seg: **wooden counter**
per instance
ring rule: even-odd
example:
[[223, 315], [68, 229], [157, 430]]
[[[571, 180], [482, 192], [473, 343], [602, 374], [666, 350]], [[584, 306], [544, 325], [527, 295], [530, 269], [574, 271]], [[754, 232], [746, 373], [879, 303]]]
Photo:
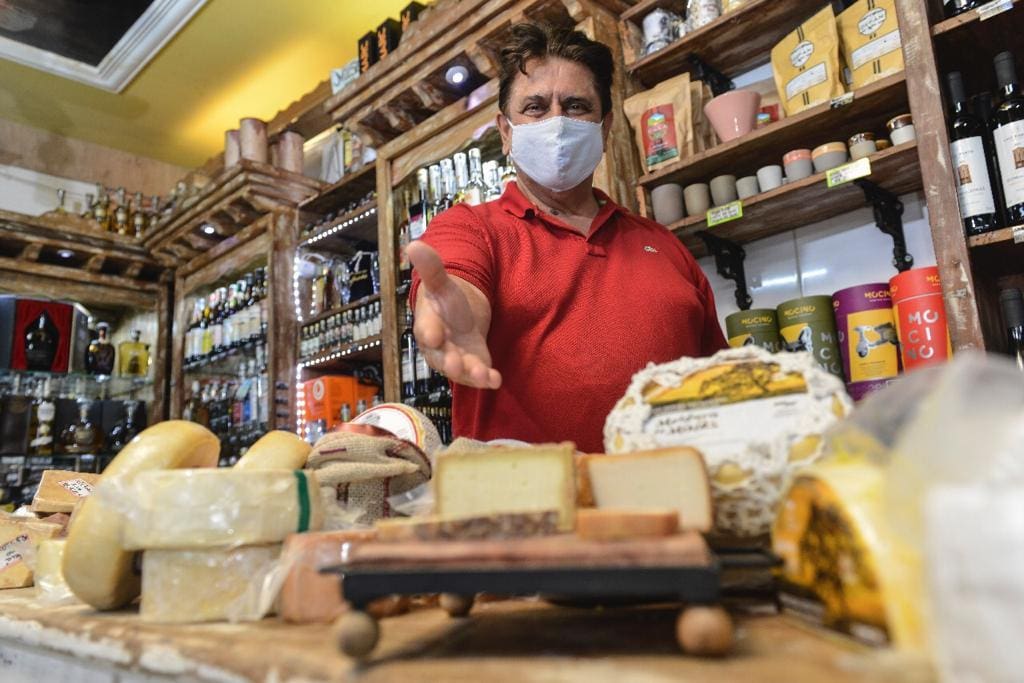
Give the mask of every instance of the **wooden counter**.
[[295, 626], [268, 619], [257, 624], [168, 626], [142, 624], [133, 611], [99, 614], [82, 605], [51, 607], [37, 605], [32, 588], [0, 591], [0, 679], [6, 683], [26, 681], [145, 681], [186, 680], [227, 682], [398, 681], [529, 683], [563, 681], [651, 683], [686, 680], [819, 682], [896, 681], [906, 683], [931, 680], [927, 671], [888, 651], [870, 649], [838, 635], [813, 629], [789, 616], [749, 616], [739, 619], [737, 651], [729, 658], [717, 661], [688, 658], [677, 651], [672, 630], [677, 610], [659, 608], [598, 610], [557, 608], [538, 601], [489, 602], [478, 606], [469, 619], [450, 619], [439, 609], [424, 609], [382, 621], [382, 642], [368, 664], [358, 665], [337, 653], [327, 626]]

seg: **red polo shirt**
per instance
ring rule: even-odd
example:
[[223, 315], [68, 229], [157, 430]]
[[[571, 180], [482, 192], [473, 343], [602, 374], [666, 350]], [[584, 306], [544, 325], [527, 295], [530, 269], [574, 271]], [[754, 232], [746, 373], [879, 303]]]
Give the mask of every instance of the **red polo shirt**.
[[[660, 224], [632, 214], [595, 189], [601, 206], [587, 238], [552, 215], [542, 213], [511, 182], [501, 198], [477, 207], [460, 204], [434, 218], [422, 239], [439, 252], [448, 272], [476, 286], [490, 301], [492, 313], [488, 342], [493, 364], [504, 380], [499, 390], [483, 390], [453, 385], [453, 434], [478, 439], [512, 438], [532, 442], [573, 441], [582, 452], [602, 452], [605, 417], [625, 391], [633, 374], [650, 362], [663, 363], [684, 356], [706, 356], [727, 346], [717, 319], [712, 292], [704, 274], [681, 242]], [[414, 274], [411, 297], [414, 302], [420, 279]]]

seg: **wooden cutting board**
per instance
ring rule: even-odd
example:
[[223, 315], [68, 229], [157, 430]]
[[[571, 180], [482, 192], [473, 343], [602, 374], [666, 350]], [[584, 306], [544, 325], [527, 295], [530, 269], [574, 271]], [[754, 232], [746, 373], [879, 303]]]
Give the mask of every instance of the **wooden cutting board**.
[[711, 554], [702, 535], [694, 530], [667, 537], [607, 542], [584, 540], [572, 535], [558, 535], [524, 539], [500, 540], [454, 541], [365, 542], [350, 544], [343, 554], [344, 566], [354, 568], [399, 569], [435, 566], [453, 569], [460, 567], [497, 567], [518, 568], [541, 567], [619, 568], [626, 567], [699, 567], [711, 564]]

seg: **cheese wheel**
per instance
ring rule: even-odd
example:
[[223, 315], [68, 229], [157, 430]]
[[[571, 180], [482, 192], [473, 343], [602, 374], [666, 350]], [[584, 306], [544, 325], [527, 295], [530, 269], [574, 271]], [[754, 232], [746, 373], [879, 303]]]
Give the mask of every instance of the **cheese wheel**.
[[292, 432], [280, 430], [275, 430], [269, 432], [254, 443], [238, 461], [233, 468], [237, 470], [268, 470], [275, 469], [292, 470], [304, 468], [309, 455], [312, 449], [311, 445]]
[[[76, 512], [69, 529], [64, 553], [63, 568], [65, 580], [78, 598], [97, 609], [115, 609], [130, 603], [140, 592], [140, 578], [134, 566], [135, 553], [124, 551], [121, 546], [122, 513], [94, 495], [86, 497]], [[214, 467], [217, 463], [221, 444], [214, 434], [200, 425], [187, 421], [173, 420], [155, 424], [139, 434], [116, 456], [103, 473], [98, 489], [102, 489], [107, 482], [129, 479], [141, 471], [195, 467]]]

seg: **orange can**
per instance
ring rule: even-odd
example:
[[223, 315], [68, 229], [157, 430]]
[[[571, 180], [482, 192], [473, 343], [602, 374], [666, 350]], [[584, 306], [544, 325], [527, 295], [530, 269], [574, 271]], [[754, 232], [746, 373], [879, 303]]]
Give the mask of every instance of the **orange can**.
[[889, 280], [903, 367], [906, 371], [946, 362], [952, 355], [951, 344], [949, 336], [940, 280], [937, 266], [907, 270]]

